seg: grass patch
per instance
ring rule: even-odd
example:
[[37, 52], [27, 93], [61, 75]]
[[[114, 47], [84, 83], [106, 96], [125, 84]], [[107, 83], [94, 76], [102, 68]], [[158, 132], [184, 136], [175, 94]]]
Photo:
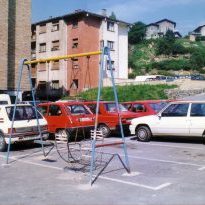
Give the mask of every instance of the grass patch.
[[[133, 85], [121, 86], [117, 86], [118, 97], [120, 102], [127, 101], [141, 100], [156, 99], [166, 99], [168, 98], [164, 91], [167, 89], [172, 89], [178, 87], [175, 85], [168, 85], [164, 84], [152, 85], [144, 84], [142, 85]], [[97, 88], [95, 89], [91, 89], [87, 91], [83, 92], [81, 92], [78, 96], [79, 98], [87, 100], [96, 100], [97, 98], [97, 92], [98, 92]], [[106, 100], [110, 101], [114, 100], [114, 95], [112, 87], [106, 87], [102, 89], [101, 101], [102, 100]], [[63, 99], [69, 99], [67, 98], [69, 97], [65, 98]]]

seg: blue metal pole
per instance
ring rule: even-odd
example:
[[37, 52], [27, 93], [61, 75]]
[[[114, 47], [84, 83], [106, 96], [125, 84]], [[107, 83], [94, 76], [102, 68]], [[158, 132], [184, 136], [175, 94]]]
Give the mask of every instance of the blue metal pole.
[[[34, 105], [35, 114], [37, 122], [38, 133], [40, 134], [41, 142], [43, 141], [42, 136], [42, 132], [41, 132], [39, 120], [38, 115], [36, 103], [34, 92], [34, 89], [32, 83], [31, 75], [31, 71], [29, 65], [27, 65], [29, 77], [30, 87], [32, 95], [32, 98]], [[44, 147], [42, 142], [41, 144], [42, 150], [45, 157]]]
[[8, 147], [7, 149], [6, 164], [8, 164], [9, 160], [10, 148], [11, 142], [11, 138], [13, 134], [13, 129], [15, 116], [17, 103], [20, 90], [20, 88], [22, 76], [23, 69], [24, 63], [25, 61], [26, 63], [27, 59], [21, 59], [19, 63], [19, 77], [18, 82], [17, 93], [15, 101], [15, 104], [13, 112], [12, 121], [10, 134], [9, 139]]
[[90, 173], [90, 182], [92, 186], [93, 167], [94, 165], [95, 155], [95, 151], [96, 137], [95, 135], [97, 131], [98, 121], [99, 109], [99, 105], [101, 93], [102, 86], [103, 80], [103, 76], [104, 60], [104, 47], [103, 49], [100, 60], [100, 68], [99, 72], [98, 89], [97, 101], [96, 110], [95, 122], [94, 133], [94, 138], [92, 140], [92, 154], [91, 158]]
[[111, 74], [111, 78], [112, 84], [115, 100], [116, 107], [117, 109], [119, 122], [121, 134], [123, 143], [123, 147], [125, 156], [125, 160], [126, 164], [128, 170], [130, 171], [129, 161], [128, 159], [127, 148], [126, 146], [124, 133], [122, 125], [121, 117], [120, 113], [118, 97], [116, 88], [114, 78], [113, 70], [111, 61], [110, 50], [107, 46], [105, 49], [105, 55], [109, 56], [108, 57], [109, 65], [109, 69]]

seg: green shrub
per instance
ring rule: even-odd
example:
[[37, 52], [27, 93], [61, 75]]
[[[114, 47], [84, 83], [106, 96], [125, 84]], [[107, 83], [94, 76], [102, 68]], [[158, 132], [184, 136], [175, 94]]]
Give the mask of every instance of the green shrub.
[[[118, 95], [119, 101], [123, 102], [124, 101], [142, 100], [151, 99], [167, 99], [167, 97], [164, 91], [167, 89], [171, 89], [177, 87], [174, 85], [168, 85], [164, 84], [156, 85], [143, 84], [141, 85], [133, 85], [121, 86], [117, 86]], [[97, 98], [97, 94], [98, 90], [96, 89], [90, 89], [90, 90], [80, 93], [78, 97], [89, 100], [96, 100]], [[114, 100], [113, 88], [111, 87], [104, 87], [102, 90], [101, 100]]]

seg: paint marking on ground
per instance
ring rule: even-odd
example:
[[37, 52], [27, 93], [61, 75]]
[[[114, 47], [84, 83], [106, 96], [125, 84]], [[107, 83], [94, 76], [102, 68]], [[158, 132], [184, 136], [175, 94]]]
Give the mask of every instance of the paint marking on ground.
[[99, 176], [99, 178], [104, 179], [106, 180], [120, 183], [133, 186], [138, 187], [140, 187], [156, 191], [159, 190], [160, 190], [171, 185], [171, 183], [167, 182], [169, 183], [165, 183], [155, 187], [142, 184], [131, 182], [118, 179], [112, 178], [101, 176]]
[[205, 166], [202, 167], [197, 170], [201, 171], [205, 170]]
[[201, 148], [195, 147], [183, 146], [171, 145], [167, 144], [169, 145], [163, 144], [153, 143], [147, 142], [149, 143], [145, 142], [139, 142], [138, 140], [137, 144], [140, 144], [152, 146], [159, 146], [163, 147], [178, 148], [188, 149], [199, 150], [205, 150], [205, 148]]
[[[18, 160], [18, 162], [22, 162], [22, 163], [34, 165], [39, 166], [46, 168], [54, 169], [59, 170], [63, 170], [63, 168], [56, 167], [54, 166], [50, 166], [38, 163], [33, 162], [26, 160], [19, 159], [15, 157], [10, 157], [10, 159], [14, 160]], [[5, 156], [0, 155], [1, 158], [4, 158]]]
[[[133, 155], [128, 155], [128, 157], [132, 158], [145, 160], [152, 161], [162, 162], [167, 163], [171, 163], [181, 165], [185, 165], [190, 166], [201, 167], [205, 165], [203, 165], [191, 163], [182, 162], [169, 160], [165, 160], [150, 158], [141, 157], [131, 156]], [[122, 155], [123, 157], [125, 156], [123, 155]]]

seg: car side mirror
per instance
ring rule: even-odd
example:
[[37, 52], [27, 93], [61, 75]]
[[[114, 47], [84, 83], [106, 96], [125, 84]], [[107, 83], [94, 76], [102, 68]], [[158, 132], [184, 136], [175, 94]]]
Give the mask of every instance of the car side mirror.
[[159, 120], [160, 120], [162, 116], [160, 112], [158, 115]]

